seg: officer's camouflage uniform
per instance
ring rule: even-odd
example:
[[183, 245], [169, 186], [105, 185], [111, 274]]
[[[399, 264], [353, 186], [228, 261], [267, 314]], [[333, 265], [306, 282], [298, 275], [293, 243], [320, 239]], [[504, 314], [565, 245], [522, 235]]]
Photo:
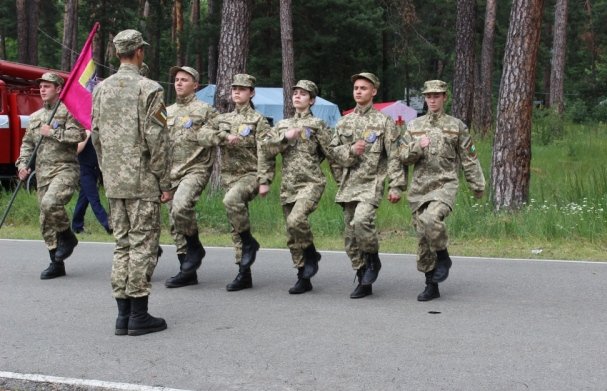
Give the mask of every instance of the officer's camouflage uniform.
[[[86, 139], [85, 129], [71, 116], [64, 104], [61, 102], [50, 124], [52, 131], [51, 137], [44, 137], [37, 151], [35, 169], [37, 184], [37, 193], [40, 210], [40, 228], [47, 248], [51, 250], [57, 248], [57, 233], [70, 229], [70, 221], [64, 207], [70, 200], [79, 183], [79, 165], [77, 157], [77, 145]], [[41, 137], [40, 130], [43, 125], [47, 124], [52, 110], [51, 105], [45, 104], [43, 108], [30, 115], [30, 122], [23, 139], [19, 157], [15, 164], [18, 170], [27, 169], [27, 163]]]
[[[418, 270], [425, 273], [434, 270], [437, 257], [436, 251], [447, 249], [448, 239], [444, 220], [450, 213], [454, 205], [458, 188], [458, 172], [461, 164], [467, 181], [473, 191], [484, 191], [485, 180], [475, 152], [475, 147], [463, 121], [442, 112], [431, 113], [415, 119], [408, 123], [400, 149], [400, 156], [403, 163], [413, 165], [413, 176], [409, 191], [408, 198], [413, 216], [413, 222], [419, 238], [417, 264]], [[430, 139], [430, 144], [424, 150], [419, 146], [419, 138], [424, 135]]]
[[332, 146], [346, 145], [350, 146], [359, 140], [366, 140], [365, 152], [353, 166], [344, 168], [340, 181], [340, 186], [336, 195], [336, 202], [344, 206], [345, 240], [346, 252], [351, 260], [353, 269], [357, 270], [364, 266], [363, 253], [377, 253], [379, 249], [379, 244], [375, 225], [377, 209], [384, 192], [384, 180], [388, 179], [389, 190], [392, 194], [400, 196], [401, 192], [406, 190], [407, 181], [401, 164], [398, 158], [398, 144], [400, 135], [393, 120], [370, 105], [366, 107], [357, 107], [352, 113], [341, 118], [336, 127], [335, 135], [332, 142]]
[[[287, 244], [290, 249], [295, 268], [304, 267], [303, 250], [313, 244], [313, 236], [309, 224], [308, 217], [317, 207], [326, 184], [326, 179], [320, 167], [322, 161], [326, 156], [330, 162], [335, 162], [343, 166], [350, 166], [357, 160], [350, 151], [350, 145], [342, 145], [336, 148], [331, 147], [332, 132], [321, 119], [314, 117], [310, 111], [303, 113], [296, 113], [293, 118], [281, 120], [272, 131], [272, 137], [262, 142], [270, 155], [282, 153], [282, 180], [280, 194], [280, 198], [287, 225]], [[285, 133], [291, 128], [302, 128], [300, 138], [292, 141], [286, 140]]]
[[170, 138], [170, 155], [171, 167], [170, 171], [171, 185], [174, 190], [173, 199], [169, 205], [170, 209], [170, 215], [171, 233], [176, 245], [178, 254], [186, 254], [186, 245], [185, 235], [197, 234], [198, 230], [195, 206], [210, 177], [216, 152], [216, 147], [206, 148], [198, 144], [197, 135], [202, 126], [217, 115], [216, 109], [205, 103], [197, 100], [196, 94], [183, 98], [177, 98], [177, 102], [167, 108], [167, 122]]
[[105, 190], [111, 206], [111, 216], [116, 242], [112, 267], [112, 285], [114, 297], [118, 299], [148, 297], [151, 287], [148, 278], [156, 264], [160, 230], [160, 192], [170, 190], [168, 149], [169, 145], [166, 123], [166, 111], [163, 101], [163, 89], [159, 84], [140, 75], [137, 65], [122, 63], [117, 73], [104, 80], [94, 91], [92, 137], [104, 177]]

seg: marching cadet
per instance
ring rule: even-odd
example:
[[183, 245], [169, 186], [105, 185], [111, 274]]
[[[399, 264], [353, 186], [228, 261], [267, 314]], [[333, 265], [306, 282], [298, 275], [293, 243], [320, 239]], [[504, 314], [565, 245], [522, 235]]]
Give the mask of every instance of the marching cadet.
[[464, 123], [456, 118], [445, 114], [444, 107], [447, 97], [447, 84], [439, 79], [424, 82], [423, 94], [428, 108], [428, 113], [409, 122], [400, 147], [400, 158], [405, 165], [413, 165], [413, 176], [408, 198], [413, 216], [413, 221], [418, 237], [417, 269], [425, 275], [426, 286], [424, 291], [418, 295], [417, 301], [427, 301], [440, 297], [438, 283], [445, 281], [448, 277], [452, 262], [447, 251], [448, 241], [445, 220], [452, 210], [454, 205], [458, 188], [458, 173], [461, 165], [466, 179], [476, 198], [482, 198], [485, 186], [485, 179], [475, 151], [475, 146]]

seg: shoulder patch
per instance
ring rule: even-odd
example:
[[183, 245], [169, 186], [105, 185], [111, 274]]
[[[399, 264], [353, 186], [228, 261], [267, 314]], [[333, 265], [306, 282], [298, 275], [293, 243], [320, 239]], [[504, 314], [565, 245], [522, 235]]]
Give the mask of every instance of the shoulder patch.
[[162, 107], [161, 107], [153, 114], [153, 118], [154, 118], [160, 123], [165, 126], [166, 126], [167, 120], [167, 112], [164, 106]]

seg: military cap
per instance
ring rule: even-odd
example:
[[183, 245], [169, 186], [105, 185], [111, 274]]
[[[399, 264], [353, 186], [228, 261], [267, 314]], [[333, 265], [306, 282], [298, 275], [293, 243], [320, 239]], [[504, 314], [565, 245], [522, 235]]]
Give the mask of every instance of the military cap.
[[295, 86], [294, 85], [293, 89], [299, 88], [309, 92], [311, 96], [312, 97], [316, 97], [318, 94], [318, 89], [317, 85], [313, 82], [308, 80], [299, 80]]
[[194, 68], [186, 66], [181, 67], [177, 66], [174, 66], [170, 68], [170, 78], [174, 78], [177, 73], [177, 72], [182, 71], [192, 76], [194, 80], [194, 81], [199, 82], [199, 74]]
[[422, 94], [433, 93], [442, 93], [447, 92], [447, 87], [448, 87], [446, 82], [439, 80], [431, 80], [425, 82], [423, 87]]
[[64, 82], [63, 78], [57, 74], [52, 72], [48, 72], [43, 74], [40, 78], [36, 79], [36, 81], [38, 84], [42, 82], [43, 81], [49, 82], [54, 84], [57, 86], [63, 86]]
[[372, 73], [366, 72], [363, 72], [356, 74], [351, 77], [352, 82], [354, 82], [359, 79], [363, 78], [369, 81], [373, 84], [376, 89], [378, 89], [380, 85], [380, 82], [378, 77]]
[[120, 31], [114, 38], [113, 42], [115, 46], [117, 54], [127, 53], [135, 50], [144, 45], [149, 46], [149, 44], [143, 40], [142, 34], [139, 31], [131, 29]]
[[255, 87], [256, 79], [255, 77], [247, 74], [237, 74], [233, 76], [233, 81], [231, 85], [232, 86], [236, 86], [249, 87], [253, 88]]

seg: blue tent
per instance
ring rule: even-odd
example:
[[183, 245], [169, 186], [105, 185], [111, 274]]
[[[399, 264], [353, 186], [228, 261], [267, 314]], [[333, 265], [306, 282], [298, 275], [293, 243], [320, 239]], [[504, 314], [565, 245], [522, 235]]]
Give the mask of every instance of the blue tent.
[[[275, 124], [283, 118], [283, 88], [260, 87], [256, 87], [253, 101], [255, 109], [267, 117], [271, 117]], [[312, 111], [315, 116], [324, 120], [329, 127], [334, 127], [341, 116], [340, 112], [337, 105], [326, 100], [320, 97], [316, 97], [316, 102], [312, 107]], [[198, 99], [209, 104], [213, 105], [216, 86], [211, 84], [202, 89], [196, 93]]]

